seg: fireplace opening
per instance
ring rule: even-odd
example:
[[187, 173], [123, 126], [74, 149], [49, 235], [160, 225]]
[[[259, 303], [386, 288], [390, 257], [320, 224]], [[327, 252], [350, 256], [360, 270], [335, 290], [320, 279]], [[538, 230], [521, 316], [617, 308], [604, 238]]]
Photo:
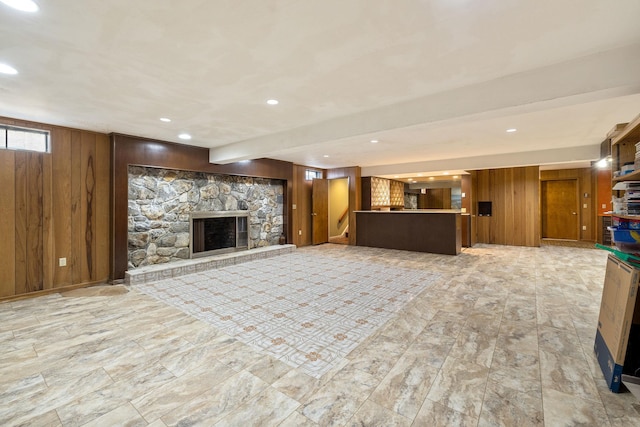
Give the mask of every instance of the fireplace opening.
[[190, 222], [191, 228], [191, 258], [209, 255], [216, 253], [229, 252], [248, 249], [248, 213], [245, 211], [224, 211], [222, 212], [196, 212], [191, 214]]

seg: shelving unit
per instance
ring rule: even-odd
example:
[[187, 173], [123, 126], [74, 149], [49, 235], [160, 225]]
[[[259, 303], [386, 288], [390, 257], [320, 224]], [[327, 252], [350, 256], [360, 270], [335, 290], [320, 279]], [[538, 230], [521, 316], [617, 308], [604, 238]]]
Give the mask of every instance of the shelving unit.
[[[640, 142], [640, 114], [634, 120], [624, 126], [621, 130], [611, 137], [612, 171], [620, 171], [622, 166], [628, 163], [634, 163], [636, 155], [636, 143]], [[625, 175], [613, 178], [613, 183], [632, 181], [640, 181], [640, 167], [637, 170]], [[629, 219], [639, 219], [640, 215], [632, 215], [616, 213], [614, 208], [614, 216]], [[624, 190], [612, 190], [612, 195], [619, 198], [623, 195]]]
[[[640, 327], [636, 314], [640, 309], [640, 299], [636, 298], [640, 277], [640, 268], [634, 264], [630, 264], [612, 253], [608, 258], [594, 350], [610, 391], [617, 392], [622, 391], [621, 384], [623, 374], [634, 374], [637, 368], [639, 335], [637, 332]], [[619, 171], [626, 163], [634, 163], [637, 168], [633, 172], [613, 179], [613, 185], [621, 182], [640, 181], [640, 165], [635, 163], [636, 151], [636, 143], [640, 142], [640, 115], [627, 125], [617, 125], [608, 136], [611, 140], [612, 171]], [[617, 214], [615, 206], [612, 216], [639, 221], [640, 215]], [[612, 196], [620, 198], [626, 190], [616, 190], [612, 190]], [[628, 377], [635, 382], [636, 377]]]

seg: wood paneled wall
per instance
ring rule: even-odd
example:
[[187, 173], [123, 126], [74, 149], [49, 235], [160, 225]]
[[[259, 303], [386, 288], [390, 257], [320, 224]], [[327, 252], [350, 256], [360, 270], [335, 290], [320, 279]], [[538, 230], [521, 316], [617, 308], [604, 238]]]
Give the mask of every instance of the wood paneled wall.
[[466, 174], [461, 176], [461, 190], [462, 194], [461, 201], [461, 207], [467, 211], [465, 212], [471, 214], [471, 224], [469, 232], [471, 239], [471, 247], [477, 243], [477, 224], [476, 211], [477, 207], [476, 200], [476, 196], [473, 191], [473, 179], [472, 175]]
[[477, 238], [477, 242], [484, 243], [536, 247], [540, 245], [539, 171], [539, 167], [525, 167], [483, 170], [471, 172], [475, 205], [472, 213], [477, 213], [477, 201], [492, 201], [492, 217], [477, 217], [475, 222]]
[[[31, 128], [50, 130], [51, 134], [51, 153], [7, 150], [0, 150], [0, 232], [0, 297], [7, 297], [68, 286], [108, 281], [109, 275], [109, 188], [110, 160], [108, 135], [0, 117], [0, 123]], [[59, 258], [66, 258], [66, 266], [59, 266]]]
[[451, 209], [451, 188], [430, 188], [426, 190], [426, 194], [418, 194], [418, 209]]
[[[580, 240], [585, 241], [596, 241], [597, 233], [597, 228], [596, 214], [597, 210], [598, 196], [596, 184], [597, 180], [597, 172], [590, 168], [580, 168], [578, 169], [544, 170], [540, 172], [540, 180], [544, 181], [570, 179], [576, 179], [578, 183], [580, 214], [579, 223], [580, 221]], [[609, 191], [609, 201], [611, 198], [611, 192]], [[611, 184], [609, 179], [609, 190]], [[586, 226], [586, 230], [582, 229]]]
[[597, 195], [596, 202], [596, 211], [598, 215], [605, 215], [605, 212], [612, 212], [612, 172], [610, 167], [606, 169], [601, 169], [597, 171], [596, 186], [596, 191]]

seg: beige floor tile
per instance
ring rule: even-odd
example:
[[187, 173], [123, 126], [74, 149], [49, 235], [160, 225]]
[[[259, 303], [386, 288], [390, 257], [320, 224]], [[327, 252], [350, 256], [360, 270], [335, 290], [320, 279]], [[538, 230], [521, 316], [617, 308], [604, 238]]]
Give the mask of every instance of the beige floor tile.
[[589, 374], [590, 370], [589, 366], [584, 359], [578, 359], [566, 356], [556, 353], [551, 353], [544, 350], [540, 350], [540, 360], [541, 376], [543, 391], [557, 391], [583, 399], [603, 404], [597, 390], [594, 380]]
[[[142, 425], [150, 421], [154, 427], [169, 425], [253, 424], [310, 425], [412, 425], [416, 426], [485, 425], [639, 425], [640, 405], [631, 395], [610, 393], [592, 351], [607, 254], [601, 251], [558, 247], [531, 248], [477, 245], [456, 257], [347, 246], [325, 245], [296, 250], [313, 262], [305, 266], [293, 263], [275, 272], [271, 264], [259, 262], [244, 265], [242, 271], [221, 269], [163, 284], [162, 292], [180, 295], [187, 291], [179, 286], [202, 281], [201, 292], [216, 292], [234, 308], [245, 298], [259, 305], [270, 299], [279, 302], [284, 322], [273, 322], [274, 313], [233, 311], [234, 320], [247, 319], [251, 324], [273, 329], [295, 319], [294, 329], [279, 331], [308, 354], [321, 356], [332, 340], [344, 347], [344, 354], [333, 353], [331, 363], [317, 378], [289, 365], [293, 354], [284, 354], [281, 360], [207, 321], [139, 292], [135, 286], [107, 297], [94, 290], [0, 303], [0, 417], [0, 425]], [[406, 277], [439, 274], [422, 292], [403, 301], [401, 292], [392, 295], [394, 280], [376, 280], [396, 270]], [[344, 324], [332, 325], [302, 309], [314, 303], [323, 316], [342, 316]], [[364, 314], [350, 311], [345, 292], [355, 288]], [[352, 268], [359, 278], [347, 281], [332, 265]], [[392, 306], [393, 315], [377, 326], [370, 319]], [[295, 335], [308, 326], [316, 331], [304, 340]], [[327, 296], [315, 301], [303, 299], [315, 292]], [[195, 293], [183, 300], [197, 302]], [[373, 288], [382, 293], [372, 299]], [[240, 334], [248, 332], [238, 323]]]
[[306, 397], [301, 410], [302, 415], [321, 425], [342, 425], [349, 420], [378, 384], [377, 380], [370, 374], [348, 366], [334, 376], [334, 380], [324, 385]]
[[315, 427], [319, 425], [300, 413], [294, 410], [280, 425], [280, 427]]
[[166, 383], [152, 391], [132, 400], [132, 404], [145, 419], [150, 422], [162, 417], [169, 412], [195, 398], [230, 376], [230, 369], [219, 363], [213, 363], [205, 370], [187, 374]]
[[272, 426], [277, 426], [289, 417], [301, 404], [271, 387], [268, 387], [248, 401], [241, 405], [223, 418], [215, 425], [224, 426], [243, 426], [247, 425]]
[[564, 393], [551, 389], [543, 389], [543, 396], [544, 418], [546, 426], [568, 427], [577, 425], [610, 427], [610, 423], [603, 405], [592, 400], [585, 400], [573, 395]]
[[410, 427], [412, 420], [401, 415], [395, 412], [385, 408], [371, 401], [366, 401], [358, 410], [355, 414], [345, 425], [354, 427], [367, 426]]
[[541, 394], [537, 391], [524, 391], [508, 388], [497, 382], [489, 381], [486, 389], [478, 425], [484, 427], [493, 427], [500, 426], [507, 427], [516, 426], [523, 427], [528, 426], [535, 427], [544, 425], [544, 421]]
[[83, 425], [87, 427], [115, 426], [128, 427], [141, 427], [149, 425], [128, 401], [123, 405]]
[[412, 420], [418, 412], [438, 373], [438, 369], [423, 363], [423, 352], [409, 349], [399, 360], [390, 372], [381, 382], [370, 397], [369, 400]]
[[443, 405], [426, 399], [423, 403], [421, 408], [413, 423], [414, 426], [446, 427], [450, 426], [471, 427], [476, 427], [478, 423], [478, 418], [473, 416], [458, 412]]
[[230, 376], [222, 382], [206, 389], [199, 394], [194, 396], [169, 411], [162, 417], [162, 421], [168, 426], [195, 425], [211, 425], [250, 400], [268, 387], [268, 384], [248, 372], [244, 371]]

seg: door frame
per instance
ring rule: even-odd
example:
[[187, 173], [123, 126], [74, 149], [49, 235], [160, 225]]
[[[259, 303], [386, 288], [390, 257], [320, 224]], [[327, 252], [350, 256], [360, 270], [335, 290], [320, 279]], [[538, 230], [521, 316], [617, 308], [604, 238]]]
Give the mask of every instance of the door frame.
[[339, 180], [346, 180], [347, 193], [345, 194], [347, 207], [346, 214], [346, 219], [348, 223], [349, 232], [350, 234], [350, 214], [353, 210], [351, 205], [350, 196], [350, 192], [351, 178], [347, 176], [341, 177], [335, 177], [326, 179], [329, 181], [328, 189], [328, 235], [329, 239], [335, 236], [331, 236], [331, 221], [336, 218], [332, 218], [331, 211], [331, 182]]
[[[543, 190], [543, 183], [554, 181], [572, 181], [575, 183], [576, 199], [576, 204], [575, 208], [576, 216], [576, 241], [581, 241], [581, 235], [582, 211], [580, 208], [580, 180], [576, 177], [571, 177], [563, 178], [557, 177], [559, 178], [544, 179], [540, 179], [540, 239], [549, 238], [543, 236], [544, 230], [544, 226], [543, 222], [545, 217], [545, 205], [543, 202], [545, 194]], [[559, 240], [572, 240], [570, 239], [556, 239]]]

